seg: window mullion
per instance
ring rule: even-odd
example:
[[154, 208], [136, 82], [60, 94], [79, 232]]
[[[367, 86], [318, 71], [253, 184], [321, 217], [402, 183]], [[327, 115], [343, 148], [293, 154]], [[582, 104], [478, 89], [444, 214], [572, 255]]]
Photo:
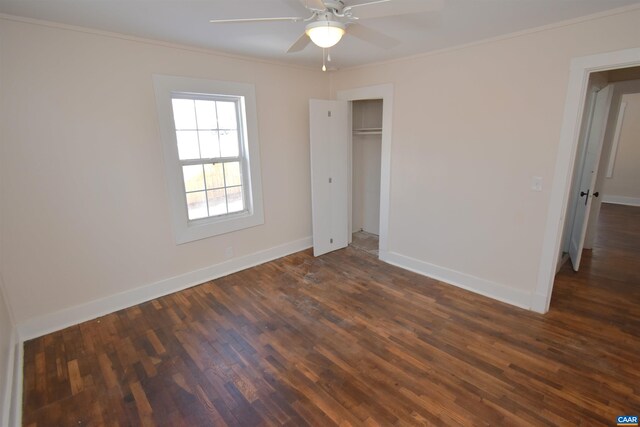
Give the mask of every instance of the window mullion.
[[205, 164], [230, 163], [231, 162], [243, 162], [243, 159], [240, 157], [226, 157], [224, 158], [206, 158], [198, 159], [180, 160], [182, 166]]
[[[198, 123], [198, 112], [196, 104], [196, 99], [193, 99], [194, 106], [193, 104], [195, 119], [195, 129], [198, 145], [198, 154], [201, 160], [202, 156], [202, 152], [200, 140], [200, 131]], [[206, 183], [206, 178], [204, 175], [204, 164], [200, 162], [202, 166], [203, 178], [205, 181], [205, 186], [204, 191], [206, 207], [207, 216], [210, 216], [208, 194]]]

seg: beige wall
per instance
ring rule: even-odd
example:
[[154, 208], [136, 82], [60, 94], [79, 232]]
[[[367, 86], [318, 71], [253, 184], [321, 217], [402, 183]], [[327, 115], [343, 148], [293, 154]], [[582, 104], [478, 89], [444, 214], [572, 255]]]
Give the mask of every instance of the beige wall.
[[640, 94], [624, 94], [621, 101], [626, 104], [624, 121], [621, 129], [614, 169], [612, 177], [604, 180], [603, 192], [605, 196], [613, 196], [636, 199], [640, 200]]
[[[534, 291], [539, 268], [551, 186], [558, 147], [571, 58], [580, 56], [640, 46], [640, 10], [502, 39], [448, 51], [338, 72], [332, 80], [333, 91], [386, 83], [394, 84], [393, 135], [391, 151], [391, 169], [389, 250], [455, 275], [459, 272], [498, 293], [516, 291], [525, 296]], [[532, 176], [543, 176], [543, 192], [534, 192], [530, 189]]]
[[[315, 71], [229, 57], [125, 38], [0, 19], [0, 127], [2, 134], [0, 151], [1, 211], [0, 240], [5, 248], [0, 263], [9, 300], [18, 323], [222, 262], [226, 248], [232, 246], [236, 257], [308, 237], [311, 233], [308, 126], [308, 99], [329, 97], [328, 75]], [[435, 54], [337, 72], [332, 80], [332, 91], [392, 82], [395, 87], [391, 176], [389, 250], [511, 289], [530, 293], [535, 288], [571, 57], [639, 46], [640, 10], [636, 11]], [[151, 76], [155, 73], [255, 83], [257, 96], [266, 225], [177, 246], [171, 230]], [[531, 176], [544, 177], [544, 192], [530, 192]]]
[[[6, 249], [1, 261], [8, 296], [18, 323], [37, 317], [223, 262], [225, 249], [232, 246], [237, 257], [311, 236], [308, 112], [308, 98], [328, 98], [328, 77], [318, 71], [223, 56], [149, 42], [0, 19], [2, 88], [0, 97], [2, 221], [1, 240]], [[152, 80], [153, 73], [251, 83], [256, 87], [265, 214], [265, 225], [177, 246], [172, 233]]]

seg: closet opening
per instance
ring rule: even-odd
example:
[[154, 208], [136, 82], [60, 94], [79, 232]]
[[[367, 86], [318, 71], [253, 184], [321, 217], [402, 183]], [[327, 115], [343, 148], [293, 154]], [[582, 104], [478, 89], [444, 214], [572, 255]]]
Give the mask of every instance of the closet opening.
[[350, 207], [350, 242], [351, 246], [379, 257], [380, 214], [381, 174], [383, 99], [368, 99], [366, 100], [356, 100], [351, 103], [351, 125], [352, 129], [351, 138], [351, 196], [349, 201]]

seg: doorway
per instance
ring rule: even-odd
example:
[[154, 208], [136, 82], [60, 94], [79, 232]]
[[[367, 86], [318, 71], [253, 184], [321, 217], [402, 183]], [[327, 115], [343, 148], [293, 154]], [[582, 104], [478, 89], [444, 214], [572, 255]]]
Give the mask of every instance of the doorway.
[[[544, 236], [543, 251], [536, 290], [532, 298], [532, 309], [543, 313], [548, 311], [551, 300], [552, 291], [563, 243], [563, 234], [571, 206], [569, 202], [576, 190], [572, 183], [572, 179], [579, 153], [578, 149], [585, 108], [588, 100], [589, 80], [594, 73], [605, 71], [611, 73], [624, 74], [640, 65], [640, 49], [636, 48], [577, 58], [572, 61], [563, 122], [550, 203], [547, 227]], [[602, 200], [598, 199], [592, 209], [598, 209]]]
[[[390, 162], [393, 88], [390, 84], [381, 85], [337, 92], [337, 100], [311, 99], [309, 103], [310, 113], [310, 145], [313, 247], [314, 257], [346, 247], [352, 240], [352, 147], [352, 102], [366, 100], [381, 100], [382, 126], [377, 128], [381, 136], [379, 170], [379, 179], [374, 181], [379, 183], [379, 196], [378, 211], [373, 213], [378, 217], [379, 238], [378, 243], [378, 258], [386, 262], [389, 257], [387, 242], [389, 223]], [[370, 228], [375, 232], [375, 224]]]
[[[636, 117], [640, 95], [640, 67], [627, 68], [594, 73], [590, 76], [583, 115], [583, 122], [578, 147], [563, 236], [562, 253], [557, 268], [559, 272], [564, 263], [569, 261], [576, 272], [579, 270], [583, 251], [592, 249], [595, 241], [600, 210], [603, 202], [637, 204], [640, 199], [640, 188], [636, 188], [636, 182], [640, 182], [640, 172], [636, 173], [637, 165], [629, 163], [640, 155], [640, 150], [636, 150], [633, 143], [640, 135], [634, 126], [640, 117]], [[619, 172], [615, 178], [613, 172], [617, 157], [621, 157]], [[630, 119], [624, 120], [627, 102], [631, 102], [631, 106], [626, 115], [635, 115]], [[622, 145], [626, 151], [621, 152], [619, 148], [621, 138], [625, 140]], [[626, 122], [626, 130], [622, 129]]]
[[596, 183], [602, 154], [605, 149], [606, 132], [613, 99], [613, 85], [608, 82], [607, 72], [592, 73], [589, 78], [584, 110], [582, 116], [582, 125], [577, 149], [576, 158], [564, 229], [562, 249], [562, 262], [558, 263], [558, 270], [568, 258], [575, 272], [579, 270], [583, 249], [588, 247], [586, 240], [586, 236], [593, 206], [597, 205], [597, 199], [600, 195]]
[[[371, 193], [368, 197], [367, 206], [375, 205], [379, 197], [378, 209], [372, 208], [367, 211], [368, 225], [358, 226], [358, 222], [354, 220], [354, 200], [356, 196], [354, 189], [354, 175], [350, 172], [351, 180], [348, 187], [350, 192], [349, 203], [349, 229], [350, 243], [353, 243], [353, 231], [358, 231], [361, 227], [365, 232], [370, 231], [369, 241], [360, 244], [375, 253], [375, 235], [377, 231], [377, 257], [384, 261], [388, 260], [389, 247], [388, 242], [390, 208], [389, 204], [390, 192], [390, 182], [393, 98], [393, 86], [388, 84], [337, 91], [337, 99], [348, 102], [351, 106], [350, 110], [351, 114], [350, 121], [351, 127], [349, 149], [350, 156], [349, 164], [353, 170], [354, 158], [354, 151], [362, 148], [357, 146], [359, 139], [364, 143], [374, 140], [380, 141], [377, 146], [371, 145], [363, 148], [374, 152], [379, 147], [379, 162], [376, 154], [367, 157], [377, 159], [369, 162], [369, 169], [374, 176], [365, 180]], [[363, 117], [358, 116], [360, 112], [364, 113]], [[377, 229], [374, 224], [377, 218]], [[378, 167], [370, 166], [377, 163]]]
[[381, 169], [383, 99], [374, 99], [372, 100], [356, 100], [351, 103], [352, 118], [351, 157], [351, 216], [350, 221], [351, 245], [377, 257], [379, 250], [380, 218], [380, 191]]

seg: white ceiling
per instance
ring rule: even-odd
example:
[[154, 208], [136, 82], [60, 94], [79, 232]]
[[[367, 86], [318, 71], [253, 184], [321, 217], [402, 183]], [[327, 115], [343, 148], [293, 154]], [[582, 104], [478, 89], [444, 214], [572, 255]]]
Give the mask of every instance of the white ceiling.
[[[322, 59], [321, 49], [310, 43], [302, 52], [286, 54], [288, 48], [304, 30], [304, 22], [277, 22], [210, 25], [209, 19], [268, 17], [283, 16], [308, 16], [298, 0], [21, 0], [0, 0], [0, 13], [39, 19], [189, 45], [295, 64], [320, 67]], [[348, 35], [331, 51], [334, 66], [340, 68], [381, 61], [446, 48], [596, 13], [629, 5], [640, 5], [640, 0], [444, 0], [444, 6], [440, 11], [365, 20], [360, 23], [398, 39], [402, 43], [391, 49], [382, 49]], [[344, 0], [348, 6], [365, 0]]]

